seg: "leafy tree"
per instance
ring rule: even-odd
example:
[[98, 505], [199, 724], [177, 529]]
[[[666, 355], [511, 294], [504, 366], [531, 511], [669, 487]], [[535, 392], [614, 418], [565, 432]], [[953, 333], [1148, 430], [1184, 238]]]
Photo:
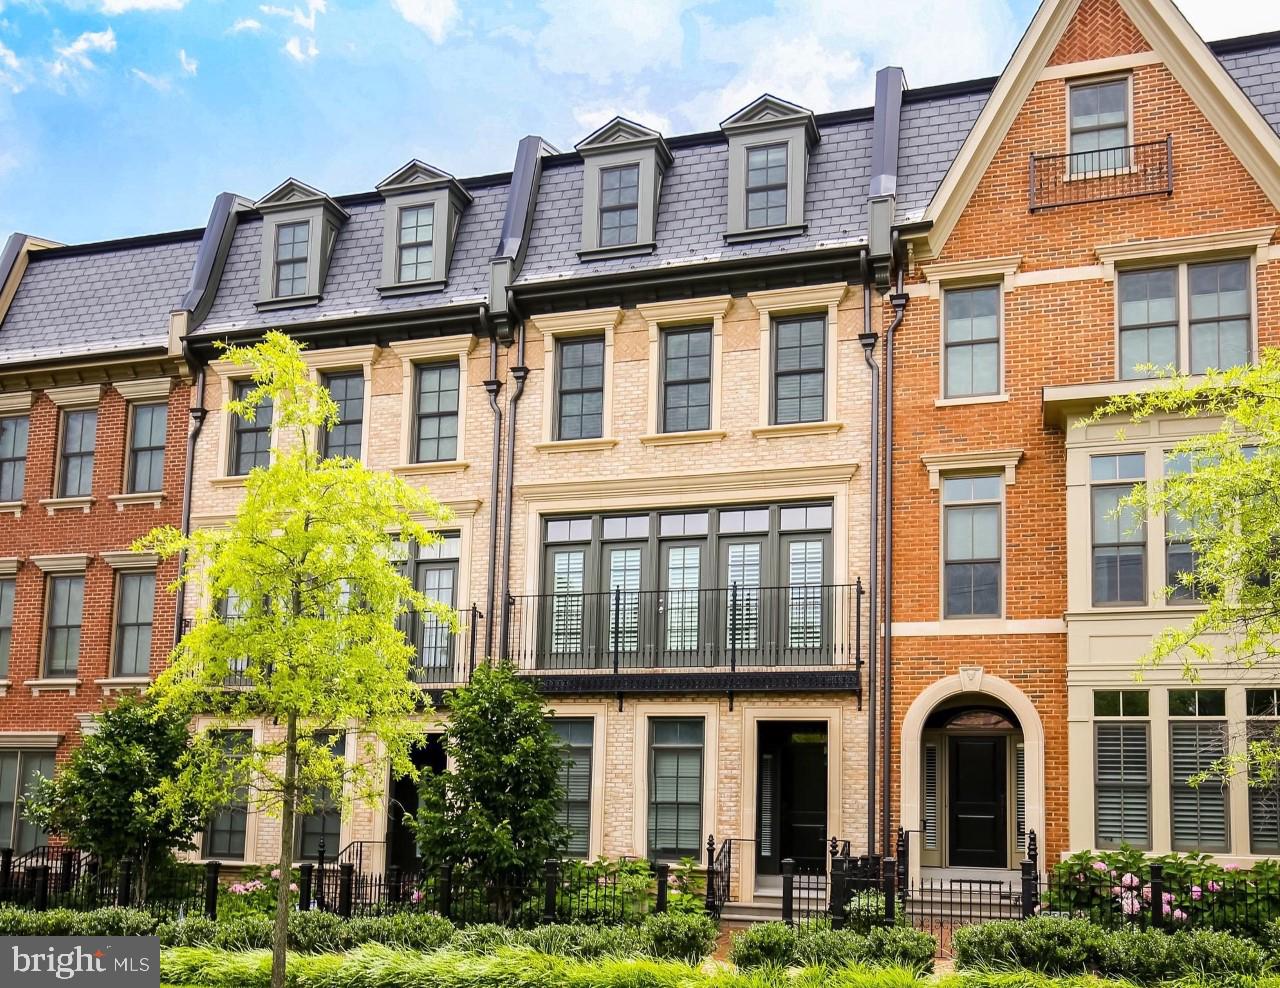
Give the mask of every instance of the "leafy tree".
[[568, 834], [560, 822], [563, 791], [560, 780], [562, 761], [561, 743], [547, 720], [547, 713], [534, 684], [517, 676], [510, 663], [478, 665], [469, 684], [451, 692], [444, 699], [450, 713], [442, 741], [451, 766], [441, 773], [422, 775], [420, 807], [413, 820], [425, 868], [437, 868], [446, 863], [492, 890], [501, 908], [504, 891], [523, 885], [540, 872], [546, 859], [557, 854]]
[[[414, 652], [398, 623], [408, 609], [432, 613], [451, 630], [457, 629], [457, 613], [417, 592], [396, 563], [397, 537], [429, 546], [439, 539], [424, 525], [447, 520], [447, 511], [429, 494], [350, 459], [323, 459], [314, 447], [315, 435], [335, 423], [338, 409], [325, 388], [311, 379], [296, 341], [275, 331], [254, 347], [225, 347], [225, 359], [251, 368], [253, 389], [225, 409], [252, 422], [260, 402], [271, 401], [274, 456], [269, 466], [252, 471], [235, 518], [225, 529], [197, 531], [188, 537], [171, 528], [157, 529], [136, 545], [166, 557], [184, 554], [180, 581], [199, 582], [208, 597], [154, 688], [162, 707], [201, 717], [201, 726], [168, 794], [170, 802], [192, 797], [210, 812], [246, 790], [260, 809], [280, 816], [282, 837], [277, 862], [282, 875], [291, 874], [296, 815], [311, 812], [328, 793], [346, 810], [353, 801], [377, 800], [383, 795], [387, 770], [413, 777], [410, 749], [422, 732], [415, 715], [421, 696], [410, 675]], [[289, 886], [282, 880], [277, 898], [271, 984], [284, 988]], [[221, 732], [260, 719], [279, 728], [229, 754]], [[347, 733], [346, 758], [334, 752], [331, 741], [335, 733]], [[224, 619], [217, 604], [233, 601], [232, 617]]]
[[136, 859], [144, 897], [148, 873], [168, 859], [173, 850], [187, 848], [201, 825], [200, 807], [191, 798], [160, 799], [161, 791], [174, 780], [191, 743], [187, 719], [181, 712], [163, 708], [149, 698], [123, 697], [115, 707], [105, 709], [98, 717], [96, 731], [86, 736], [54, 778], [45, 780], [24, 805], [28, 816], [44, 830], [62, 835], [73, 847], [92, 854], [109, 866], [128, 858]]

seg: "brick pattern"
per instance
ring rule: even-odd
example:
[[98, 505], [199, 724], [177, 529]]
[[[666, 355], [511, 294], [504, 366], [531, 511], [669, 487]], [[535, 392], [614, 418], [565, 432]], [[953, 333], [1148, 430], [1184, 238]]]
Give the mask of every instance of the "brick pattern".
[[1057, 65], [1146, 51], [1150, 50], [1150, 46], [1128, 17], [1113, 0], [1083, 0], [1070, 25], [1049, 60], [1048, 65]]

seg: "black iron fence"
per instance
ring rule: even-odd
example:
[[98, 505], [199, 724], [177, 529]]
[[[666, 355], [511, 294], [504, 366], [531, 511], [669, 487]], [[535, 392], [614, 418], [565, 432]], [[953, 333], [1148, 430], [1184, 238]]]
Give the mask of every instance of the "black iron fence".
[[217, 886], [217, 868], [180, 867], [149, 875], [128, 858], [113, 866], [105, 865], [93, 857], [69, 848], [46, 846], [16, 857], [8, 850], [0, 851], [0, 902], [41, 911], [56, 908], [87, 910], [113, 906], [141, 908], [165, 920], [200, 913], [205, 907], [211, 884]]
[[651, 591], [619, 589], [596, 593], [555, 593], [511, 598], [510, 655], [520, 670], [531, 673], [651, 669], [706, 669], [856, 667], [860, 650], [861, 584], [841, 585], [810, 584], [778, 587], [732, 586], [725, 588]]
[[1168, 195], [1173, 192], [1173, 138], [1169, 134], [1165, 139], [1105, 149], [1070, 153], [1031, 154], [1029, 164], [1029, 208], [1032, 212], [1055, 207], [1161, 194]]

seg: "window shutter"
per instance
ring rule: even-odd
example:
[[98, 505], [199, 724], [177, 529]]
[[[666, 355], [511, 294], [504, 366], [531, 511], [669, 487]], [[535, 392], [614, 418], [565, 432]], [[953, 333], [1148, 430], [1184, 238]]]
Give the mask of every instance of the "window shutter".
[[1101, 845], [1132, 844], [1136, 846], [1148, 846], [1150, 842], [1149, 811], [1148, 730], [1146, 724], [1129, 724], [1105, 722], [1096, 724], [1095, 738], [1096, 792], [1096, 841]]
[[760, 776], [760, 816], [759, 839], [759, 857], [766, 859], [772, 859], [774, 855], [774, 832], [777, 795], [777, 781], [775, 767], [775, 754], [765, 753], [761, 755]]
[[934, 744], [926, 744], [924, 758], [924, 806], [923, 833], [925, 848], [932, 850], [938, 848], [938, 746]]
[[1016, 847], [1019, 852], [1026, 852], [1026, 796], [1025, 773], [1025, 746], [1020, 743], [1015, 746], [1015, 825]]
[[1188, 786], [1187, 780], [1208, 769], [1224, 755], [1222, 722], [1197, 723], [1191, 722], [1176, 722], [1171, 725], [1171, 752], [1173, 845], [1176, 850], [1224, 851], [1228, 849], [1225, 790], [1220, 782], [1210, 778], [1197, 787]]

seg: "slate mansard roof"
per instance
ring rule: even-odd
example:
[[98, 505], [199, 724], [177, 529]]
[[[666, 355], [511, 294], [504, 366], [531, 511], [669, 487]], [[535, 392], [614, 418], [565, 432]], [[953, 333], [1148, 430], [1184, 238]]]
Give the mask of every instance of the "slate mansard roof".
[[[777, 257], [849, 248], [866, 242], [866, 206], [871, 164], [872, 110], [864, 109], [816, 116], [820, 140], [809, 157], [803, 234], [733, 244], [725, 242], [729, 149], [721, 131], [668, 139], [673, 160], [663, 176], [656, 226], [656, 248], [646, 256], [579, 259], [583, 164], [577, 152], [544, 157], [524, 264], [515, 283], [517, 290], [585, 278], [619, 276], [727, 260]], [[0, 361], [19, 362], [165, 346], [170, 311], [179, 308], [193, 277], [201, 230], [97, 245], [35, 251], [0, 330]], [[207, 336], [337, 320], [420, 315], [488, 301], [490, 263], [500, 242], [512, 178], [502, 175], [462, 181], [473, 200], [462, 215], [446, 286], [442, 291], [386, 297], [380, 296], [384, 201], [374, 192], [337, 199], [350, 216], [339, 232], [322, 297], [318, 304], [258, 312], [262, 218], [254, 209], [242, 209], [210, 310], [190, 332]], [[991, 93], [995, 78], [904, 92], [900, 121], [896, 221], [907, 224], [921, 217]], [[1280, 33], [1216, 42], [1209, 47], [1273, 128], [1280, 134]]]

